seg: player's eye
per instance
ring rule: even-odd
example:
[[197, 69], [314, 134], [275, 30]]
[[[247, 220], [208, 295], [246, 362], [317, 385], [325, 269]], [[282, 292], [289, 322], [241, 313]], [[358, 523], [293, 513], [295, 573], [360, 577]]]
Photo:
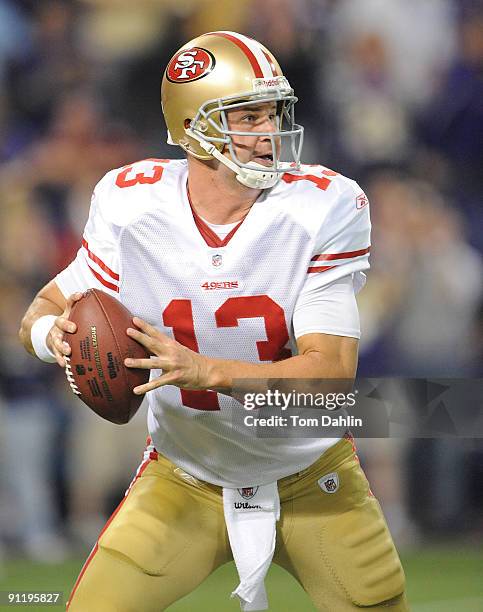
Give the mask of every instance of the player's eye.
[[248, 115], [244, 115], [242, 118], [243, 121], [254, 122], [257, 120], [257, 116], [254, 114], [246, 114]]

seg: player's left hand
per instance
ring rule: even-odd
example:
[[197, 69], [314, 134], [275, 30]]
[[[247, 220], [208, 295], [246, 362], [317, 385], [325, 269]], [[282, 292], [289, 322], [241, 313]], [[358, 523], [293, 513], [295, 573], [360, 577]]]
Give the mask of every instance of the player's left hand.
[[133, 392], [138, 395], [143, 394], [154, 389], [168, 384], [177, 386], [181, 388], [198, 390], [207, 389], [208, 373], [208, 358], [189, 349], [161, 332], [138, 317], [134, 317], [133, 322], [137, 329], [128, 327], [126, 334], [144, 346], [152, 355], [150, 359], [137, 359], [127, 358], [124, 362], [127, 367], [145, 369], [162, 369], [162, 375], [155, 379], [143, 385], [134, 388]]

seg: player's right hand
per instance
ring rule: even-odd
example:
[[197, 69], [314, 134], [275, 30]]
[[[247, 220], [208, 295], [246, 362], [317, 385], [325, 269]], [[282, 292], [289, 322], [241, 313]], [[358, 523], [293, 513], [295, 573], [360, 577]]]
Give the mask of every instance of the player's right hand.
[[64, 341], [64, 334], [69, 333], [75, 333], [77, 327], [69, 318], [73, 304], [82, 298], [82, 293], [78, 292], [71, 295], [68, 299], [63, 313], [56, 318], [55, 323], [47, 335], [46, 343], [55, 356], [58, 365], [64, 368], [66, 364], [64, 357], [70, 355], [71, 349], [68, 342]]

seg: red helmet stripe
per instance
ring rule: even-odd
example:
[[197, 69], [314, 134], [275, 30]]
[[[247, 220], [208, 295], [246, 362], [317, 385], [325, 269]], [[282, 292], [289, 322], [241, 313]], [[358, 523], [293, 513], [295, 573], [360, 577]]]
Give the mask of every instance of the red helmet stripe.
[[274, 76], [278, 76], [276, 67], [274, 63], [269, 55], [266, 51], [262, 50], [264, 55], [266, 58], [269, 64], [272, 71], [272, 75]]
[[212, 32], [209, 34], [221, 36], [231, 41], [237, 45], [244, 53], [248, 59], [254, 71], [255, 77], [260, 78], [264, 77], [262, 69], [257, 59], [254, 54], [244, 42], [236, 37], [230, 34], [223, 32], [218, 31], [216, 32]]

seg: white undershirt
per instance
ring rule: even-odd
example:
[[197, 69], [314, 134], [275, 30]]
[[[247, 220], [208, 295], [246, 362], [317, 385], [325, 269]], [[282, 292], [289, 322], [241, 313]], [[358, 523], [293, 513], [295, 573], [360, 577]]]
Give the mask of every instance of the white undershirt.
[[198, 215], [201, 220], [222, 240], [228, 235], [230, 231], [240, 223], [239, 221], [233, 223], [225, 224], [214, 224], [209, 222], [202, 217]]

